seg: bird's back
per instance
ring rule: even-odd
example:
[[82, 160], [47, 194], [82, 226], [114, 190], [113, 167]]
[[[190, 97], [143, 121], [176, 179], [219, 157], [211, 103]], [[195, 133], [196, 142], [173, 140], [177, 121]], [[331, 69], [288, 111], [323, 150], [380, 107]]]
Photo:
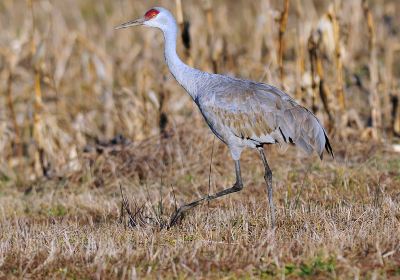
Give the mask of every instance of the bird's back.
[[288, 95], [275, 87], [266, 84], [237, 79], [221, 75], [208, 75], [207, 82], [200, 87], [197, 102], [206, 120], [216, 135], [228, 145], [241, 145], [256, 146], [268, 143], [291, 143], [299, 146], [309, 154], [315, 151], [322, 157], [324, 148], [333, 156], [329, 140], [324, 129], [316, 117], [310, 111], [298, 104]]

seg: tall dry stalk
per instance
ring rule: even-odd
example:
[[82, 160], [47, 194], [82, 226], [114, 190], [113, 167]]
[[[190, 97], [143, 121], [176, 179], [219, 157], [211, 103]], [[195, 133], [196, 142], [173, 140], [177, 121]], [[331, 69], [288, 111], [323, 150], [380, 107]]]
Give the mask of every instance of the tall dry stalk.
[[317, 52], [316, 61], [315, 60], [316, 64], [317, 73], [319, 77], [319, 94], [323, 104], [323, 106], [327, 114], [329, 119], [329, 123], [327, 128], [328, 130], [332, 130], [334, 126], [334, 119], [331, 110], [329, 102], [329, 99], [331, 95], [330, 91], [325, 81], [325, 76], [322, 61], [322, 57], [319, 52]]
[[372, 137], [377, 140], [380, 136], [380, 131], [382, 127], [382, 121], [381, 104], [380, 97], [378, 93], [378, 70], [377, 51], [376, 40], [375, 25], [373, 16], [368, 4], [366, 0], [363, 0], [362, 3], [364, 14], [366, 21], [368, 29], [369, 49], [370, 55], [369, 62], [370, 88], [370, 93], [369, 97], [371, 109], [372, 131]]
[[393, 131], [395, 135], [400, 136], [400, 90], [398, 90], [394, 92], [396, 99], [393, 100], [398, 102], [393, 102]]
[[257, 14], [256, 24], [254, 30], [254, 38], [253, 45], [254, 47], [251, 53], [253, 61], [261, 61], [262, 59], [262, 53], [264, 45], [264, 33], [266, 18], [266, 16], [269, 10], [269, 6], [268, 0], [260, 2], [260, 11], [258, 16]]
[[158, 91], [158, 116], [159, 134], [160, 140], [161, 156], [163, 163], [162, 168], [165, 168], [169, 160], [168, 155], [168, 144], [167, 146], [168, 136], [167, 129], [168, 121], [167, 106], [169, 98], [169, 94], [168, 89], [166, 89], [164, 85], [166, 78], [164, 74]]
[[176, 9], [177, 21], [180, 27], [181, 31], [181, 37], [184, 47], [185, 52], [184, 50], [185, 59], [188, 65], [193, 66], [193, 61], [191, 55], [191, 45], [190, 26], [190, 22], [184, 20], [184, 15], [183, 11], [182, 2], [181, 0], [176, 0]]
[[[263, 63], [267, 62], [269, 65], [274, 67], [278, 65], [278, 52], [279, 42], [272, 39], [276, 37], [277, 21], [279, 20], [279, 16], [273, 6], [270, 0], [262, 0], [260, 4], [259, 13], [260, 13], [259, 17], [256, 28], [253, 35], [254, 39], [254, 47], [259, 49], [254, 52], [252, 49], [252, 54], [255, 61], [263, 61]], [[269, 75], [268, 80], [271, 81], [271, 77], [270, 73], [265, 73]], [[279, 77], [276, 77], [276, 80], [279, 80]], [[267, 55], [267, 58], [262, 56]], [[266, 53], [265, 50], [269, 50]]]
[[281, 13], [279, 22], [280, 28], [279, 26], [278, 51], [278, 63], [280, 75], [280, 80], [282, 87], [284, 84], [284, 67], [283, 63], [284, 45], [284, 35], [286, 31], [289, 9], [289, 0], [285, 0], [284, 4], [284, 8], [282, 12]]
[[364, 49], [365, 45], [365, 38], [363, 38], [363, 11], [361, 8], [362, 4], [362, 0], [353, 0], [351, 1], [343, 1], [343, 9], [346, 9], [346, 13], [352, 15], [349, 17], [343, 18], [343, 22], [345, 19], [348, 23], [347, 34], [351, 34], [351, 36], [348, 36], [348, 39], [346, 43], [346, 52], [348, 56], [346, 60], [346, 67], [354, 67], [357, 60], [357, 55]]
[[334, 120], [329, 104], [330, 92], [325, 82], [325, 76], [322, 62], [321, 43], [322, 39], [320, 33], [315, 31], [311, 33], [308, 42], [308, 47], [312, 79], [312, 88], [313, 92], [312, 103], [312, 109], [315, 113], [318, 107], [316, 101], [318, 93], [322, 101], [324, 109], [327, 114], [329, 119], [328, 130], [333, 129], [334, 125]]
[[183, 22], [184, 24], [183, 11], [182, 4], [181, 0], [177, 0], [175, 1], [176, 5], [176, 16], [177, 22], [182, 28]]
[[101, 90], [103, 105], [103, 114], [104, 134], [105, 138], [110, 139], [114, 136], [114, 123], [112, 120], [112, 113], [114, 109], [113, 84], [114, 79], [113, 74], [113, 63], [109, 58], [104, 50], [100, 48], [94, 43], [81, 34], [78, 34], [76, 38], [77, 40], [82, 46], [93, 54], [96, 60], [94, 67], [96, 71], [97, 78], [100, 80], [101, 86]]
[[305, 89], [302, 85], [302, 81], [305, 71], [305, 60], [306, 62], [305, 53], [305, 45], [306, 41], [303, 34], [305, 33], [302, 24], [304, 12], [303, 14], [303, 8], [300, 2], [300, 0], [296, 0], [296, 6], [295, 4], [297, 19], [297, 25], [296, 32], [297, 34], [295, 52], [296, 50], [296, 90], [295, 97], [298, 99], [304, 97], [304, 93]]
[[307, 45], [308, 49], [310, 66], [311, 76], [312, 97], [312, 111], [315, 112], [317, 111], [317, 106], [316, 102], [317, 94], [316, 65], [315, 60], [316, 62], [317, 52], [317, 44], [319, 44], [315, 41], [318, 39], [313, 38], [313, 32], [312, 31], [308, 40]]
[[144, 68], [142, 72], [137, 72], [136, 79], [137, 85], [137, 89], [140, 97], [139, 99], [142, 106], [142, 118], [141, 129], [135, 136], [138, 140], [142, 140], [150, 135], [151, 127], [149, 119], [148, 98], [146, 90], [146, 86], [148, 79], [149, 75], [149, 71], [148, 68]]
[[341, 50], [340, 31], [340, 27], [337, 16], [337, 8], [335, 4], [333, 9], [327, 13], [328, 17], [332, 24], [334, 36], [335, 46], [335, 53], [334, 58], [335, 56], [336, 76], [336, 94], [339, 104], [339, 106], [342, 112], [345, 110], [345, 98], [343, 86], [343, 66]]
[[7, 80], [6, 90], [7, 100], [7, 104], [12, 122], [14, 130], [15, 136], [14, 144], [15, 148], [15, 154], [20, 160], [22, 157], [22, 151], [23, 153], [22, 147], [20, 129], [17, 122], [16, 115], [14, 107], [14, 103], [12, 93], [13, 75], [11, 67], [10, 67]]
[[386, 51], [384, 59], [385, 65], [383, 72], [385, 78], [383, 81], [383, 90], [382, 88], [383, 96], [382, 108], [383, 110], [382, 114], [383, 127], [382, 127], [384, 131], [390, 131], [390, 133], [394, 132], [394, 124], [395, 106], [394, 102], [391, 102], [390, 97], [392, 88], [393, 78], [393, 71], [392, 67], [393, 63], [393, 41], [389, 39], [387, 42], [388, 46], [388, 50]]
[[158, 95], [158, 100], [159, 104], [158, 109], [159, 132], [163, 138], [166, 134], [166, 130], [168, 122], [168, 118], [166, 110], [166, 108], [168, 97], [168, 90], [164, 87], [164, 83], [167, 77], [163, 76], [162, 81], [162, 83], [160, 83], [160, 89]]
[[207, 31], [208, 29], [207, 38], [207, 43], [209, 47], [209, 58], [212, 64], [212, 70], [214, 73], [218, 73], [218, 65], [216, 60], [213, 54], [214, 53], [215, 39], [214, 21], [214, 17], [212, 7], [212, 0], [204, 0], [203, 3], [203, 8], [205, 12], [207, 21]]
[[36, 148], [34, 156], [34, 168], [37, 175], [47, 175], [48, 167], [46, 163], [46, 157], [44, 149], [44, 144], [42, 132], [42, 120], [41, 115], [43, 108], [42, 98], [41, 79], [40, 62], [41, 58], [36, 46], [35, 42], [34, 37], [36, 30], [36, 26], [34, 10], [33, 0], [28, 0], [28, 4], [31, 15], [31, 27], [32, 29], [30, 41], [32, 64], [34, 72], [34, 103], [33, 126], [33, 138], [36, 144]]
[[395, 85], [396, 87], [393, 77], [393, 67], [395, 59], [395, 55], [400, 52], [400, 42], [394, 42], [391, 40], [389, 40], [388, 45], [388, 49], [385, 55], [385, 70], [384, 89], [383, 91], [385, 95], [383, 99], [389, 99], [384, 102], [385, 107], [383, 111], [384, 123], [390, 124], [384, 127], [389, 129], [396, 135], [400, 135], [400, 90], [396, 90]]

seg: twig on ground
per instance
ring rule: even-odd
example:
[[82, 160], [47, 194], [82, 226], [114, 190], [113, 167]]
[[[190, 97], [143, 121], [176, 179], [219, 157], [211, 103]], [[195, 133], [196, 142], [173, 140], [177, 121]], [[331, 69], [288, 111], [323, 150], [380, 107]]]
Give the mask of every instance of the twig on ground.
[[133, 215], [130, 209], [128, 200], [127, 199], [124, 195], [122, 186], [120, 183], [120, 191], [122, 199], [121, 204], [121, 212], [120, 219], [122, 222], [125, 210], [128, 215], [129, 219], [128, 225], [133, 228], [137, 226], [136, 220], [135, 218], [139, 212], [140, 212], [141, 208], [134, 213], [136, 214]]

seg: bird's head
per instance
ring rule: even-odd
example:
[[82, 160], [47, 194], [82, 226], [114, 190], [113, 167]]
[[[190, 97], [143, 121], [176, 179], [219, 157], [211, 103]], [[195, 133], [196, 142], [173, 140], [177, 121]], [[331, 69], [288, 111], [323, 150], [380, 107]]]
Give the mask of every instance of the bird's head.
[[120, 29], [141, 25], [159, 28], [159, 29], [164, 30], [176, 22], [173, 16], [167, 9], [160, 7], [154, 7], [146, 12], [144, 16], [138, 19], [132, 20], [122, 24], [115, 27], [115, 29]]

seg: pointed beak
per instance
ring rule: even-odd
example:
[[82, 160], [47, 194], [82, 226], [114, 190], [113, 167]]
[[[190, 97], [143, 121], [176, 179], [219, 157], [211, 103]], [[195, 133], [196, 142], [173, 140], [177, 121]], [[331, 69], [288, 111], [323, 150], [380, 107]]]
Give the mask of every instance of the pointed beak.
[[114, 28], [116, 30], [127, 28], [129, 27], [142, 25], [145, 21], [145, 19], [144, 18], [140, 18], [138, 19], [129, 21], [125, 23], [119, 25]]

